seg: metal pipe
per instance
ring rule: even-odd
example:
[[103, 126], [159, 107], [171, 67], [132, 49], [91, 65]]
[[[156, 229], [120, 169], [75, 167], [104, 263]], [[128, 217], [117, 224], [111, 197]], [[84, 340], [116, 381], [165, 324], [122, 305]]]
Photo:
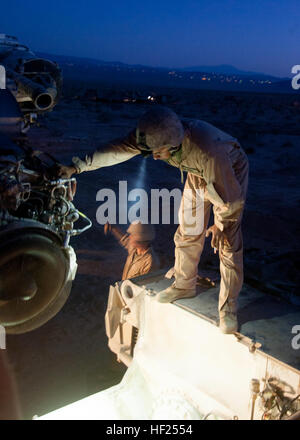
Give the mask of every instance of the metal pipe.
[[18, 89], [20, 93], [29, 97], [32, 101], [35, 106], [38, 110], [47, 110], [53, 106], [57, 95], [57, 91], [54, 87], [50, 87], [46, 88], [25, 76], [21, 74], [15, 72], [11, 70], [7, 70], [7, 75], [15, 81], [17, 85]]

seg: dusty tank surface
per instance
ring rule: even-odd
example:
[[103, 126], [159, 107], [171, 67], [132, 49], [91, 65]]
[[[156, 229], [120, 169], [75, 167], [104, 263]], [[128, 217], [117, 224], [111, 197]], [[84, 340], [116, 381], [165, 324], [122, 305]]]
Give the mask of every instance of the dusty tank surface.
[[[120, 384], [46, 415], [41, 419], [174, 420], [235, 420], [276, 420], [299, 416], [300, 406], [300, 377], [299, 332], [300, 310], [281, 300], [262, 293], [245, 285], [241, 293], [239, 303], [240, 332], [230, 335], [223, 335], [218, 328], [218, 286], [208, 288], [198, 287], [196, 298], [178, 300], [170, 304], [161, 304], [154, 299], [159, 292], [169, 286], [172, 280], [166, 278], [164, 270], [153, 274], [117, 283], [110, 288], [106, 318], [106, 328], [109, 347], [128, 368]], [[262, 311], [268, 309], [268, 320]]]

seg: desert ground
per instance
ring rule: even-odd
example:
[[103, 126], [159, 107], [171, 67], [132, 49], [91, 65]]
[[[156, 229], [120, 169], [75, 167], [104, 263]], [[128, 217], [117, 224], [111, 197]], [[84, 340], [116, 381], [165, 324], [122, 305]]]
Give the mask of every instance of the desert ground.
[[[135, 186], [141, 161], [146, 160], [145, 188], [182, 188], [179, 170], [151, 158], [137, 157], [112, 168], [106, 168], [79, 175], [75, 205], [93, 220], [93, 227], [81, 236], [72, 238], [71, 243], [77, 253], [78, 271], [69, 299], [58, 315], [42, 327], [24, 335], [9, 336], [7, 343], [9, 357], [16, 376], [24, 416], [29, 419], [36, 414], [41, 415], [110, 386], [120, 381], [126, 369], [108, 349], [104, 321], [109, 285], [120, 279], [126, 254], [112, 237], [103, 236], [103, 226], [97, 223], [96, 212], [99, 204], [96, 200], [96, 192], [103, 187], [117, 190], [119, 180], [127, 180], [129, 189]], [[250, 176], [247, 205], [245, 210], [243, 226], [245, 257], [245, 283], [269, 294], [279, 296], [300, 308], [298, 261], [299, 257], [298, 241], [299, 235], [298, 221], [300, 214], [298, 180], [300, 157], [300, 95], [221, 92], [171, 89], [163, 92], [168, 96], [167, 104], [183, 117], [202, 119], [215, 125], [238, 138], [249, 157], [250, 165]], [[53, 112], [40, 119], [40, 126], [32, 128], [28, 133], [28, 142], [37, 149], [50, 152], [63, 163], [69, 164], [73, 155], [82, 156], [112, 139], [124, 135], [134, 127], [140, 115], [152, 104], [122, 103], [106, 103], [80, 98], [84, 93], [83, 89], [66, 84], [63, 97]], [[157, 225], [157, 237], [154, 245], [163, 267], [172, 267], [174, 259], [173, 236], [177, 225]], [[199, 266], [199, 273], [218, 275], [218, 256], [213, 254], [208, 239]]]

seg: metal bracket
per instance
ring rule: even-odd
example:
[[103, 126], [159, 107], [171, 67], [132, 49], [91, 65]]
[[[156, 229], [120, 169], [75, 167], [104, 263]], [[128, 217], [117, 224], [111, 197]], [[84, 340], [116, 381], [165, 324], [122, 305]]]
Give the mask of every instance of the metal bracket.
[[257, 349], [261, 348], [262, 344], [251, 339], [239, 333], [234, 333], [235, 338], [236, 336], [237, 341], [248, 347], [250, 353], [254, 353]]

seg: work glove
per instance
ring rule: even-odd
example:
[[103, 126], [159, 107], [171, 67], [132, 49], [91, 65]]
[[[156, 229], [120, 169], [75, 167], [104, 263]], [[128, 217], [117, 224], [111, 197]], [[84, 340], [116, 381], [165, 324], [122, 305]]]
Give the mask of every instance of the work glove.
[[214, 254], [218, 251], [220, 247], [229, 246], [229, 243], [224, 232], [219, 229], [216, 225], [214, 225], [207, 229], [206, 233], [206, 237], [208, 237], [211, 233], [212, 235], [211, 242], [211, 246], [214, 250]]
[[77, 171], [75, 167], [73, 166], [67, 166], [60, 164], [58, 166], [58, 177], [65, 178], [70, 178], [72, 175], [77, 173]]

